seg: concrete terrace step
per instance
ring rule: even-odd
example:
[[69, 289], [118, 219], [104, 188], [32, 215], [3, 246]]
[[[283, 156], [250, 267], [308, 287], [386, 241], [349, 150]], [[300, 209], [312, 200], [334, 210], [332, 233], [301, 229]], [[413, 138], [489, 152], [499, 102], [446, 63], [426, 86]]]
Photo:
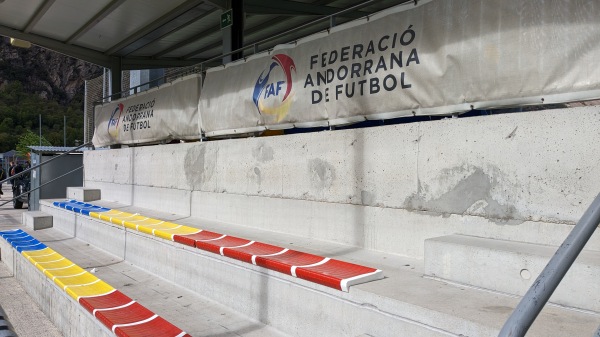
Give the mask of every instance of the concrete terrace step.
[[189, 335], [166, 320], [130, 298], [92, 274], [86, 271], [22, 230], [0, 231], [0, 236], [10, 244], [50, 280], [86, 309], [116, 335], [123, 337], [168, 336], [185, 337]]
[[[450, 281], [520, 296], [524, 295], [531, 285], [539, 275], [558, 248], [554, 246], [490, 239], [460, 235], [451, 235], [425, 240], [425, 274], [434, 277]], [[570, 307], [600, 312], [600, 251], [586, 250], [584, 249], [567, 273], [551, 298], [550, 302]]]
[[[159, 238], [142, 232], [96, 219], [53, 206], [52, 201], [44, 200], [41, 205], [43, 210], [54, 215], [55, 228], [81, 239], [98, 248], [108, 251], [145, 270], [164, 278], [200, 295], [208, 297], [242, 314], [261, 321], [293, 336], [356, 336], [360, 335], [381, 336], [496, 336], [504, 322], [518, 302], [518, 298], [467, 287], [459, 287], [432, 279], [423, 278], [423, 261], [365, 250], [359, 248], [224, 223], [166, 213], [104, 201], [93, 202], [100, 206], [133, 214], [140, 213], [151, 217], [192, 227], [202, 224], [203, 229], [258, 241], [268, 245], [293, 247], [297, 250], [316, 255], [325, 256], [385, 270], [385, 279], [352, 286], [346, 293], [244, 262]], [[597, 328], [600, 318], [598, 314], [574, 311], [554, 306], [546, 306], [530, 330], [527, 336], [588, 336]]]
[[54, 202], [53, 205], [85, 215], [168, 240], [257, 265], [296, 277], [344, 291], [348, 291], [349, 286], [383, 278], [383, 274], [381, 270], [307, 253], [302, 252], [229, 235], [222, 234], [147, 217], [143, 215], [114, 210], [87, 203], [71, 200]]
[[[50, 316], [66, 337], [95, 336], [108, 336], [113, 334], [99, 323], [110, 325], [118, 336], [134, 335], [147, 336], [156, 336], [159, 330], [143, 331], [126, 331], [134, 327], [127, 326], [115, 327], [115, 324], [129, 324], [123, 320], [136, 316], [146, 316], [151, 311], [159, 314], [177, 326], [182, 327], [192, 336], [253, 336], [284, 337], [283, 333], [240, 315], [216, 303], [141, 270], [107, 253], [55, 229], [49, 229], [35, 232], [36, 238], [51, 248], [44, 249], [54, 251], [60, 251], [65, 260], [50, 263], [62, 263], [70, 261], [77, 265], [59, 269], [40, 271], [49, 268], [41, 260], [50, 258], [46, 256], [26, 256], [18, 254], [8, 258], [6, 242], [0, 239], [0, 247], [3, 252], [3, 260], [14, 260], [14, 269], [19, 280], [31, 295], [36, 298], [46, 315]], [[78, 305], [57, 283], [64, 287], [78, 281], [77, 277], [88, 277], [100, 277], [118, 289], [104, 296], [80, 297]], [[90, 271], [87, 276], [82, 275], [59, 281], [63, 275], [71, 272], [74, 267]], [[127, 305], [130, 311], [121, 309], [119, 304]], [[145, 309], [131, 301], [144, 303]], [[106, 306], [117, 307], [113, 310], [106, 310]], [[89, 320], [97, 321], [95, 325], [90, 325]], [[49, 273], [56, 274], [49, 278]], [[60, 292], [59, 296], [52, 291]], [[180, 333], [168, 335], [176, 336]]]

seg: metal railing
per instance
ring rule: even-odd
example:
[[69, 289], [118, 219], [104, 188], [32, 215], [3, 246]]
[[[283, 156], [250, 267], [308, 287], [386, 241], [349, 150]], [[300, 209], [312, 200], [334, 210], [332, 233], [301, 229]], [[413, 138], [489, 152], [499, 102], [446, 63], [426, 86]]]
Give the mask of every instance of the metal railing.
[[[0, 181], [0, 185], [4, 183], [20, 177], [29, 173], [34, 170], [47, 164], [57, 159], [70, 154], [82, 148], [91, 146], [93, 142], [89, 142], [82, 145], [76, 147], [66, 152], [60, 154], [45, 161], [24, 170], [5, 179]], [[13, 198], [1, 204], [0, 205], [1, 206], [5, 205], [21, 197], [39, 189], [51, 183], [72, 173], [83, 168], [83, 165], [62, 175], [44, 183], [37, 187], [33, 189], [27, 191], [17, 196], [13, 196]]]
[[[225, 57], [248, 50], [252, 50], [250, 54], [243, 57], [244, 58], [259, 53], [259, 46], [266, 43], [270, 42], [315, 25], [329, 21], [329, 29], [333, 28], [336, 24], [335, 16], [340, 16], [346, 13], [364, 8], [384, 0], [369, 0], [353, 6], [339, 11], [333, 14], [319, 18], [286, 31], [252, 43], [240, 48], [203, 61], [191, 66], [189, 66], [178, 72], [160, 77], [120, 92], [105, 96], [99, 101], [94, 102], [94, 105], [106, 103], [114, 97], [119, 98], [129, 96], [129, 93], [133, 91], [135, 93], [142, 92], [141, 87], [148, 86], [153, 83], [164, 81], [168, 78], [175, 79], [187, 75], [195, 73], [201, 73], [208, 69], [211, 62], [221, 60]], [[410, 3], [417, 4], [419, 0], [400, 0], [397, 5]], [[363, 16], [368, 18], [371, 14], [366, 14]], [[297, 40], [291, 40], [286, 43], [290, 43]]]
[[[573, 229], [524, 296], [504, 325], [500, 332], [499, 337], [519, 337], [524, 336], [563, 278], [600, 223], [600, 195], [599, 193]], [[600, 337], [600, 325], [594, 336], [595, 337]]]

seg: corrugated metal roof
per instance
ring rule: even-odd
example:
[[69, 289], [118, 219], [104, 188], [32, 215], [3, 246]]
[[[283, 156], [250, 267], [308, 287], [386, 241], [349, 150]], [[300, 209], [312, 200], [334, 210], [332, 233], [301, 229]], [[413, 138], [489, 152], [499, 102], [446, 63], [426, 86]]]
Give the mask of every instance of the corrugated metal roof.
[[[15, 0], [11, 1], [0, 1], [0, 35], [21, 39], [65, 54], [110, 68], [118, 61], [123, 70], [162, 67], [189, 66], [220, 55], [223, 51], [223, 41], [227, 39], [220, 26], [221, 16], [227, 8], [228, 0], [100, 0], [92, 1], [70, 0]], [[366, 7], [351, 10], [337, 16], [335, 21], [339, 24], [412, 0], [244, 0], [243, 17], [244, 45], [250, 46], [259, 40], [305, 24], [357, 5]], [[289, 42], [297, 37], [306, 36], [329, 27], [329, 20], [313, 26], [302, 28], [300, 32], [276, 40], [260, 43], [259, 50], [266, 50], [279, 43]]]
[[[75, 148], [76, 147], [68, 147], [48, 146], [29, 146], [29, 147], [33, 152], [40, 153], [51, 153], [55, 154], [67, 152]], [[89, 150], [86, 148], [82, 148], [72, 153], [81, 153], [85, 150]]]

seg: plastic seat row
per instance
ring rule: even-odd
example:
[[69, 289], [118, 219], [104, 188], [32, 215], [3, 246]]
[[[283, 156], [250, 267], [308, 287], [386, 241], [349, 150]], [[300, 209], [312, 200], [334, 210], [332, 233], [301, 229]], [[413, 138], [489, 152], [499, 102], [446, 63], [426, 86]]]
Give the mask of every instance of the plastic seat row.
[[0, 231], [0, 236], [9, 243], [31, 263], [60, 288], [87, 310], [117, 336], [124, 337], [162, 336], [176, 337], [191, 336], [180, 329], [95, 276], [75, 264], [22, 230]]
[[298, 251], [237, 237], [154, 219], [138, 214], [134, 214], [106, 208], [73, 200], [54, 202], [56, 206], [127, 228], [175, 242], [273, 270], [316, 283], [347, 292], [351, 285], [362, 283], [383, 278], [383, 272], [377, 269]]

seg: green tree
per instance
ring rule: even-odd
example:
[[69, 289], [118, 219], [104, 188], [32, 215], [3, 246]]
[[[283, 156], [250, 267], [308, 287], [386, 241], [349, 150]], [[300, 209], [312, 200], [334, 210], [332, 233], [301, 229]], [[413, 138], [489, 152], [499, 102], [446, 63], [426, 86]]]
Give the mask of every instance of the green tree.
[[12, 118], [11, 117], [7, 117], [3, 119], [3, 120], [0, 124], [0, 132], [6, 132], [8, 133], [13, 131], [14, 127], [14, 122]]
[[66, 146], [73, 146], [76, 140], [83, 140], [83, 94], [78, 94], [69, 102], [64, 104], [43, 98], [36, 94], [26, 92], [20, 81], [12, 81], [0, 87], [0, 131], [2, 135], [0, 143], [0, 153], [15, 149], [19, 139], [27, 130], [33, 130], [36, 141], [27, 145], [39, 145], [39, 138], [37, 134], [40, 127], [39, 122], [39, 116], [42, 115], [42, 135], [51, 143], [55, 145], [63, 145], [65, 132], [64, 120], [66, 116]]
[[[19, 138], [16, 148], [17, 153], [21, 156], [26, 156], [30, 151], [29, 146], [36, 146], [40, 145], [40, 139], [39, 135], [35, 134], [31, 130], [27, 129]], [[47, 139], [42, 136], [41, 139], [41, 146], [53, 146]]]

